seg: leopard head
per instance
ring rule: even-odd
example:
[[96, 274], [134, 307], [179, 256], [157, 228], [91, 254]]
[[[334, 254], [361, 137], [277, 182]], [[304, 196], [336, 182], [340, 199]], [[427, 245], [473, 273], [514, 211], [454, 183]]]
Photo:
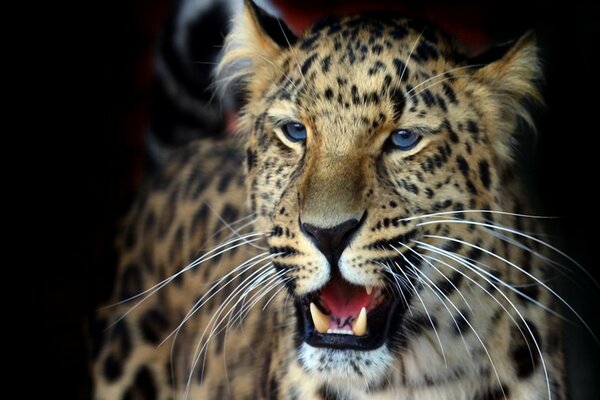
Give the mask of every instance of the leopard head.
[[[316, 376], [366, 386], [382, 380], [397, 358], [407, 356], [417, 316], [427, 316], [423, 324], [432, 326], [446, 294], [437, 288], [458, 285], [458, 280], [479, 279], [444, 252], [467, 255], [470, 249], [463, 241], [485, 248], [493, 245], [494, 236], [485, 236], [465, 225], [448, 223], [422, 224], [424, 216], [438, 215], [448, 220], [476, 210], [501, 210], [506, 208], [506, 180], [511, 170], [513, 132], [521, 120], [531, 121], [523, 106], [522, 98], [538, 96], [533, 83], [540, 75], [533, 36], [527, 35], [492, 57], [468, 58], [447, 35], [418, 22], [393, 16], [352, 16], [327, 18], [296, 37], [282, 24], [248, 2], [241, 23], [229, 38], [220, 73], [235, 80], [244, 88], [245, 102], [239, 123], [247, 148], [247, 180], [250, 208], [258, 216], [257, 229], [270, 233], [268, 241], [274, 267], [280, 272], [295, 303], [297, 352], [304, 369]], [[459, 363], [465, 352], [452, 361]]]

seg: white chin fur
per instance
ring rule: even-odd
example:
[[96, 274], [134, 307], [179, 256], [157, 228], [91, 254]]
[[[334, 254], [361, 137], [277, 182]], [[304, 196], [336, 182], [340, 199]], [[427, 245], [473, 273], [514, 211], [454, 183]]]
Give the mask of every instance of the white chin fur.
[[333, 389], [337, 388], [341, 391], [345, 391], [350, 388], [357, 390], [365, 390], [368, 386], [376, 385], [388, 378], [392, 369], [393, 357], [385, 344], [376, 350], [365, 351], [316, 348], [303, 342], [299, 352], [299, 358], [305, 369], [314, 377], [327, 383], [329, 387]]

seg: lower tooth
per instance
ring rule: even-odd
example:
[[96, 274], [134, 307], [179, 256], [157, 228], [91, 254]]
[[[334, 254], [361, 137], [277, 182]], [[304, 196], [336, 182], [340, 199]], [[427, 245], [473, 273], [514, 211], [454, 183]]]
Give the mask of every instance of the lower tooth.
[[363, 336], [366, 334], [367, 328], [367, 313], [365, 307], [363, 307], [360, 312], [357, 318], [352, 326], [352, 331], [355, 336]]

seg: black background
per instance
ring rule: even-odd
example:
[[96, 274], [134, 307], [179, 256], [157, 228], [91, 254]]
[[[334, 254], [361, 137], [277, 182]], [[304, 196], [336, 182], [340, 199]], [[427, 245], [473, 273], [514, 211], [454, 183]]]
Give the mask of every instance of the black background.
[[[90, 387], [88, 371], [94, 336], [98, 333], [93, 323], [94, 310], [109, 297], [115, 266], [112, 241], [116, 219], [125, 211], [139, 176], [141, 161], [141, 135], [149, 86], [139, 81], [154, 44], [155, 34], [168, 9], [169, 1], [111, 1], [91, 2], [53, 10], [56, 15], [47, 34], [54, 39], [46, 50], [53, 56], [44, 70], [44, 79], [51, 83], [45, 108], [50, 111], [49, 123], [56, 126], [57, 135], [49, 139], [58, 147], [52, 162], [48, 193], [57, 203], [46, 225], [52, 271], [42, 275], [44, 324], [40, 333], [44, 335], [43, 346], [48, 353], [44, 360], [44, 373], [51, 381], [45, 392], [61, 394], [61, 398], [88, 398]], [[591, 193], [600, 183], [598, 178], [600, 154], [593, 142], [598, 136], [599, 72], [594, 60], [598, 51], [598, 16], [584, 2], [549, 3], [495, 1], [478, 3], [487, 10], [487, 24], [499, 40], [517, 37], [531, 27], [535, 30], [540, 44], [546, 79], [543, 91], [547, 106], [538, 112], [539, 135], [519, 150], [543, 213], [562, 217], [552, 223], [554, 239], [598, 278], [600, 274], [596, 263], [598, 196]], [[598, 393], [599, 347], [579, 323], [567, 327], [568, 368], [572, 376], [573, 399], [592, 399]], [[598, 333], [597, 313], [600, 291], [585, 283], [582, 289], [566, 284], [561, 292]], [[446, 2], [457, 7], [469, 7], [471, 2]], [[57, 232], [69, 231], [65, 237]]]

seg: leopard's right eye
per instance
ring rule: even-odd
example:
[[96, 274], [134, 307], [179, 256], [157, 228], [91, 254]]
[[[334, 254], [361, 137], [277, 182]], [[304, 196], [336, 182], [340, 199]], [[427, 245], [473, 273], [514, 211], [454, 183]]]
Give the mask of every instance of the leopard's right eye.
[[291, 122], [283, 125], [281, 129], [286, 138], [292, 142], [296, 142], [305, 141], [307, 137], [307, 131], [306, 127], [302, 124], [298, 122]]

